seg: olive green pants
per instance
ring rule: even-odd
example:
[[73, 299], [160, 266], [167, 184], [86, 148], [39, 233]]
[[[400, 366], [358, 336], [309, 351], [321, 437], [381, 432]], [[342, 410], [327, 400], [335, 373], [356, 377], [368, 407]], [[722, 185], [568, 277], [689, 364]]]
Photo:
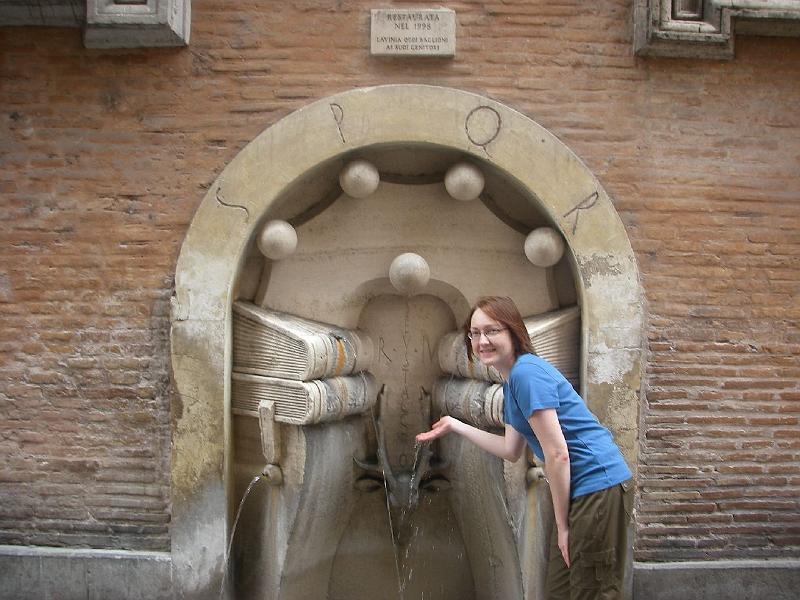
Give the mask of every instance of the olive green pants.
[[570, 503], [569, 518], [569, 552], [571, 567], [567, 568], [557, 544], [557, 531], [554, 525], [550, 544], [549, 559], [546, 583], [546, 600], [621, 600], [623, 596], [623, 581], [627, 552], [627, 531], [632, 512], [633, 494], [633, 482], [630, 480], [611, 488], [576, 498]]

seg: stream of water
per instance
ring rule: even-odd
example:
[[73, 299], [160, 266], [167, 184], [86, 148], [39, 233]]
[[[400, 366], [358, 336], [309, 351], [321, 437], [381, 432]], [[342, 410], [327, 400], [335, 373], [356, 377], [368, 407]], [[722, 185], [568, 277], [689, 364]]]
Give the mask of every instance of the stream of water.
[[[399, 561], [399, 551], [396, 541], [390, 503], [390, 494], [384, 465], [381, 462], [381, 469], [382, 469], [386, 503], [389, 526], [394, 558], [396, 575], [398, 583], [398, 593], [400, 600], [405, 600], [404, 595], [404, 586], [402, 586], [402, 579]], [[377, 443], [381, 444], [381, 435], [373, 407], [370, 412], [372, 422], [376, 437]]]
[[261, 474], [253, 478], [249, 484], [239, 504], [232, 528], [225, 556], [223, 575], [220, 586], [219, 599], [222, 599], [224, 593], [230, 559], [230, 556], [236, 530], [238, 523], [245, 501], [254, 485], [262, 478]]
[[[410, 527], [407, 519], [412, 509], [412, 495], [414, 494], [415, 486], [419, 484], [417, 480], [417, 468], [422, 446], [419, 442], [415, 442], [415, 451], [414, 462], [412, 466], [412, 475], [409, 482], [408, 499], [408, 504], [401, 508], [401, 515], [400, 519], [401, 525], [404, 529]], [[404, 550], [402, 558], [402, 568], [399, 580], [400, 594], [403, 599], [406, 589], [413, 575], [413, 567], [407, 569], [411, 547], [418, 531], [418, 527], [415, 527], [410, 537], [404, 540]]]

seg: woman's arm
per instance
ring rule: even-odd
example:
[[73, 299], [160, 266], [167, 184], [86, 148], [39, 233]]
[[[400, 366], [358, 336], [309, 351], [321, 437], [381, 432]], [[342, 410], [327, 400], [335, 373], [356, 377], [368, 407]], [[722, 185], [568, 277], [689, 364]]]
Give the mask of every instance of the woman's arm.
[[568, 520], [570, 497], [570, 462], [567, 446], [555, 409], [536, 410], [529, 418], [529, 423], [542, 448], [545, 461], [545, 470], [549, 483], [554, 508], [554, 512], [558, 535], [558, 545], [567, 566], [571, 566], [568, 548], [569, 526]]
[[450, 416], [445, 416], [432, 425], [432, 429], [427, 432], [418, 434], [415, 439], [419, 442], [428, 442], [452, 432], [456, 433], [469, 440], [484, 450], [496, 456], [515, 463], [521, 456], [525, 445], [525, 440], [518, 432], [508, 425], [505, 426], [505, 435], [493, 434], [463, 422]]

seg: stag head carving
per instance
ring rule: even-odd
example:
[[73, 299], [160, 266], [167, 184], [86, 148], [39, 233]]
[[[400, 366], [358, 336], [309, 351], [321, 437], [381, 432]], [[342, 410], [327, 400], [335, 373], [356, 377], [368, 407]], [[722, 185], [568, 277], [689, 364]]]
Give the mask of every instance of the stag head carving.
[[[377, 460], [369, 463], [354, 457], [354, 461], [365, 473], [356, 480], [356, 487], [363, 491], [374, 491], [385, 487], [391, 507], [412, 513], [419, 506], [420, 490], [439, 491], [450, 488], [450, 483], [441, 473], [449, 466], [443, 461], [432, 461], [433, 453], [428, 444], [420, 447], [414, 470], [395, 473], [392, 469], [387, 455], [384, 431], [380, 419], [375, 419], [375, 425], [377, 432]], [[384, 394], [382, 389], [378, 398]], [[423, 388], [423, 394], [427, 394]]]

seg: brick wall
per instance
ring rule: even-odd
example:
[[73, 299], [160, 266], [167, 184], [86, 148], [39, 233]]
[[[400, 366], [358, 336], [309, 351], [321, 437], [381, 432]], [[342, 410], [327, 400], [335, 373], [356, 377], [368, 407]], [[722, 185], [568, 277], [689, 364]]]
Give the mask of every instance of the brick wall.
[[[93, 52], [82, 47], [78, 29], [0, 29], [0, 216], [0, 354], [0, 543], [155, 549], [169, 548], [169, 416], [168, 305], [176, 257], [195, 208], [222, 168], [269, 124], [313, 100], [354, 87], [391, 83], [427, 83], [475, 91], [515, 107], [555, 133], [588, 164], [614, 199], [638, 257], [648, 304], [649, 355], [642, 415], [637, 557], [643, 560], [800, 555], [800, 385], [798, 307], [800, 247], [800, 39], [740, 37], [734, 62], [633, 58], [630, 1], [442, 2], [458, 13], [456, 59], [375, 59], [368, 54], [369, 9], [379, 6], [362, 0], [235, 3], [193, 0], [192, 44], [186, 49]], [[383, 2], [380, 6], [421, 6], [419, 2]]]

